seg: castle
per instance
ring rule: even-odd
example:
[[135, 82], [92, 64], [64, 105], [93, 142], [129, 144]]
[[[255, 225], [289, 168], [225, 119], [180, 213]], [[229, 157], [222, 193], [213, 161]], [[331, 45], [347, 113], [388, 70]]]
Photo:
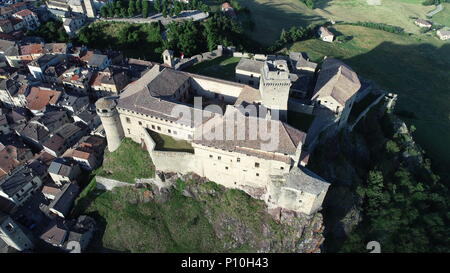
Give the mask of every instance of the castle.
[[[291, 104], [293, 88], [305, 70], [297, 68], [298, 59], [285, 59], [272, 57], [263, 61], [258, 75], [259, 85], [258, 90], [246, 84], [218, 79], [175, 70], [170, 67], [172, 56], [163, 56], [166, 63], [162, 65], [155, 65], [138, 80], [128, 85], [119, 96], [101, 98], [96, 103], [97, 112], [101, 119], [106, 133], [109, 151], [117, 150], [124, 136], [146, 147], [157, 170], [164, 172], [188, 173], [192, 172], [226, 187], [241, 189], [253, 197], [264, 200], [270, 210], [284, 209], [310, 215], [320, 210], [329, 186], [327, 182], [306, 168], [309, 152], [305, 144], [308, 134], [287, 124], [288, 108]], [[321, 113], [326, 109], [340, 127], [344, 126], [361, 85], [355, 72], [338, 60], [328, 58], [323, 63], [317, 78], [317, 83], [311, 94], [303, 94], [309, 101], [311, 107]], [[158, 149], [154, 137], [155, 133], [186, 141], [192, 146], [192, 151], [170, 151]], [[305, 69], [314, 74], [310, 69]]]

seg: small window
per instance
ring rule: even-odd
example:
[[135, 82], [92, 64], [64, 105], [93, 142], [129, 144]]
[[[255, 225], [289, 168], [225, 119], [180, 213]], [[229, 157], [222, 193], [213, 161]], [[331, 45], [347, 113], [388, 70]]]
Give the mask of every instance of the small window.
[[255, 173], [257, 174], [255, 175], [259, 177], [259, 173]]
[[260, 163], [256, 162], [255, 163], [255, 167], [258, 168], [260, 167]]
[[221, 160], [221, 156], [218, 156], [218, 160]]
[[225, 167], [225, 170], [228, 170], [228, 167]]
[[127, 129], [129, 135], [130, 133], [131, 135], [130, 129]]
[[282, 166], [279, 168], [282, 170], [284, 170], [284, 167]]
[[152, 127], [150, 128], [155, 129], [155, 126], [153, 125], [150, 126]]
[[209, 155], [209, 158], [213, 158], [213, 155]]
[[240, 158], [237, 158], [237, 162], [240, 162]]
[[159, 126], [157, 126], [157, 130], [159, 130], [160, 132], [161, 128], [160, 126]]
[[142, 122], [140, 121], [137, 123], [140, 125], [142, 125]]
[[127, 123], [131, 123], [131, 121], [129, 117], [126, 117], [126, 121]]
[[172, 130], [168, 129], [168, 133], [171, 133], [171, 131]]

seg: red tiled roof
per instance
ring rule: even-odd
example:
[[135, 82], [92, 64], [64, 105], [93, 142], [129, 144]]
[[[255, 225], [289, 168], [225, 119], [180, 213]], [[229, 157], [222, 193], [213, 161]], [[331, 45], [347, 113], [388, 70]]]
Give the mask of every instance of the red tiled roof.
[[32, 87], [29, 94], [26, 99], [27, 99], [27, 107], [31, 110], [42, 110], [45, 106], [49, 105], [53, 105], [57, 102], [61, 95], [61, 92], [59, 91], [47, 89], [42, 89], [38, 87]]
[[30, 45], [21, 46], [20, 48], [22, 56], [23, 55], [39, 54], [44, 53], [44, 48], [42, 44], [28, 44]]
[[34, 15], [34, 14], [31, 10], [27, 9], [26, 9], [19, 11], [14, 14], [20, 16], [22, 17], [25, 17], [30, 15]]

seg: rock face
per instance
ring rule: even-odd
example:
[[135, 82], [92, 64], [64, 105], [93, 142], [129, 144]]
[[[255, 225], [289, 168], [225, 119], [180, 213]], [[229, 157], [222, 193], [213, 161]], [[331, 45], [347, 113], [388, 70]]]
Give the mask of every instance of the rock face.
[[190, 174], [182, 176], [177, 174], [158, 173], [157, 176], [161, 178], [165, 185], [171, 185], [172, 189], [168, 188], [162, 188], [154, 184], [151, 185], [153, 199], [158, 202], [165, 202], [173, 193], [177, 191], [187, 198], [193, 198], [201, 204], [205, 216], [213, 228], [216, 235], [224, 245], [224, 249], [263, 252], [278, 252], [315, 253], [320, 252], [324, 239], [323, 233], [324, 229], [322, 215], [318, 213], [309, 216], [291, 211], [280, 209], [274, 209], [269, 211], [263, 201], [253, 199], [242, 191], [229, 189], [208, 181], [194, 174]]

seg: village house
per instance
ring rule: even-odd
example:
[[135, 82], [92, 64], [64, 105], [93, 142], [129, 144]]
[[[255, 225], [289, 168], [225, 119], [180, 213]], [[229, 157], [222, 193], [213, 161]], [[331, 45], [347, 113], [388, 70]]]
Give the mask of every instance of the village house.
[[417, 18], [414, 22], [416, 25], [422, 28], [430, 28], [432, 27], [432, 23], [430, 21], [419, 18]]
[[41, 179], [37, 176], [35, 176], [30, 168], [24, 165], [20, 166], [10, 173], [11, 174], [0, 179], [0, 196], [1, 196], [13, 202], [16, 206], [20, 206], [32, 196], [42, 185]]
[[50, 165], [48, 169], [49, 174], [53, 181], [56, 185], [61, 186], [66, 183], [74, 183], [80, 174], [80, 169], [78, 164], [74, 161], [62, 158], [56, 158]]
[[67, 70], [60, 76], [62, 84], [69, 89], [82, 93], [87, 94], [87, 93], [89, 89], [89, 83], [92, 76], [92, 72], [87, 69], [82, 68], [78, 67], [72, 67]]
[[129, 79], [124, 71], [118, 71], [111, 68], [107, 68], [102, 71], [98, 71], [94, 72], [92, 79], [91, 77], [90, 87], [93, 92], [93, 96], [98, 98], [99, 97], [114, 95], [116, 95], [129, 83]]
[[79, 163], [82, 168], [86, 170], [90, 171], [98, 167], [102, 160], [103, 152], [106, 145], [105, 139], [103, 137], [95, 136], [84, 136], [78, 143], [75, 147], [68, 152], [68, 156]]
[[333, 42], [334, 36], [334, 34], [325, 27], [323, 26], [321, 26], [318, 31], [318, 34], [321, 40], [327, 42]]
[[72, 119], [73, 118], [75, 122], [80, 122], [86, 125], [90, 130], [94, 130], [95, 129], [101, 125], [101, 121], [100, 118], [95, 112], [88, 109], [79, 112], [72, 115]]
[[28, 96], [26, 97], [27, 103], [26, 107], [35, 114], [42, 114], [52, 106], [55, 106], [62, 94], [62, 91], [54, 90], [46, 87], [40, 86], [32, 87]]
[[69, 92], [63, 93], [57, 104], [57, 106], [58, 106], [65, 109], [70, 113], [72, 114], [77, 113], [85, 109], [89, 104], [89, 97], [85, 95]]
[[17, 12], [13, 14], [13, 18], [14, 17], [18, 18], [24, 21], [28, 30], [33, 30], [40, 26], [40, 22], [38, 16], [32, 11], [28, 9], [24, 9], [22, 10]]
[[45, 142], [43, 144], [45, 151], [53, 156], [57, 157], [61, 155], [69, 148], [75, 144], [86, 132], [86, 128], [83, 124], [77, 123], [69, 123], [64, 125], [58, 130]]
[[3, 147], [1, 147], [0, 154], [0, 178], [5, 176], [17, 167], [29, 160], [33, 157], [31, 150], [25, 145], [19, 141], [19, 142], [9, 144], [5, 142]]
[[103, 70], [108, 67], [111, 63], [111, 61], [107, 55], [106, 55], [94, 53], [90, 55], [88, 56], [90, 57], [82, 58], [82, 60], [86, 61], [87, 67], [93, 70]]
[[441, 29], [437, 31], [437, 36], [442, 40], [446, 40], [450, 39], [450, 28], [443, 28], [445, 29]]
[[58, 64], [64, 60], [64, 56], [62, 55], [45, 54], [27, 64], [29, 70], [35, 79], [42, 80], [46, 79], [45, 78], [45, 73], [44, 73], [49, 66], [54, 66]]
[[65, 241], [66, 241], [68, 234], [68, 229], [64, 224], [62, 220], [57, 218], [51, 222], [42, 234], [41, 233], [40, 239], [49, 244], [55, 247], [63, 247]]
[[10, 33], [14, 31], [13, 25], [9, 19], [0, 19], [0, 32], [5, 33]]
[[76, 184], [72, 183], [67, 183], [62, 187], [61, 192], [56, 195], [54, 200], [50, 203], [49, 208], [50, 212], [51, 212], [57, 215], [62, 218], [65, 218], [69, 214], [73, 204], [78, 195], [79, 191], [79, 187]]
[[45, 198], [49, 200], [54, 200], [59, 193], [61, 192], [61, 188], [55, 184], [46, 184], [42, 187], [41, 191]]
[[64, 18], [63, 21], [63, 26], [66, 32], [69, 36], [69, 37], [73, 37], [78, 29], [79, 29], [83, 26], [85, 22], [85, 18], [81, 16], [77, 17], [73, 16], [74, 17]]
[[2, 240], [8, 245], [19, 251], [29, 250], [34, 248], [34, 245], [30, 236], [27, 232], [25, 232], [23, 228], [17, 223], [8, 215], [0, 211], [0, 240]]

